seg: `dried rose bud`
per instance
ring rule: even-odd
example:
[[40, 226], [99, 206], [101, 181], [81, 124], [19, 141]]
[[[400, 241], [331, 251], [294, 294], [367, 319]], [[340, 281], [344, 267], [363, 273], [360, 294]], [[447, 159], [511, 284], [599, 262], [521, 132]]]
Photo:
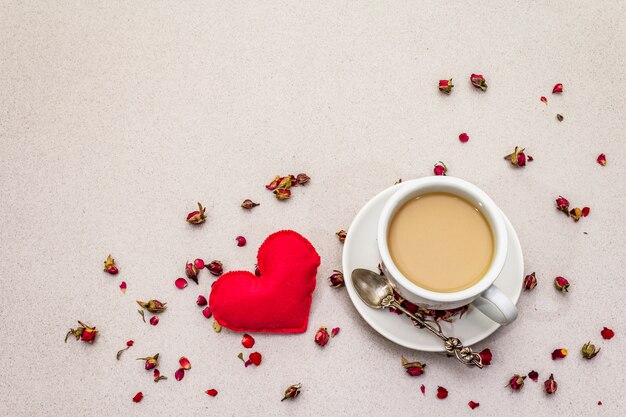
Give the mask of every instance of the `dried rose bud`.
[[285, 391], [284, 396], [281, 400], [281, 402], [287, 399], [293, 399], [297, 397], [301, 392], [302, 385], [303, 384], [300, 383], [289, 386]]
[[162, 380], [167, 380], [167, 377], [161, 375], [160, 371], [159, 371], [156, 367], [153, 372], [153, 379], [155, 383], [157, 383]]
[[556, 199], [556, 202], [557, 208], [567, 214], [569, 213], [569, 201], [565, 198], [561, 196], [558, 196], [560, 197]]
[[335, 233], [337, 235], [340, 242], [343, 243], [344, 243], [347, 237], [347, 232], [343, 229]]
[[549, 395], [553, 394], [557, 391], [558, 385], [554, 379], [552, 373], [549, 378], [549, 379], [544, 382], [545, 392]]
[[182, 356], [179, 360], [180, 367], [185, 370], [189, 370], [191, 367], [190, 361], [184, 356]]
[[333, 288], [339, 288], [345, 286], [345, 283], [343, 273], [339, 271], [335, 270], [334, 270], [332, 275], [328, 278], [330, 283], [330, 287]]
[[492, 355], [491, 350], [487, 348], [485, 349], [479, 353], [481, 360], [482, 365], [487, 366], [491, 364], [492, 359]]
[[278, 188], [279, 184], [280, 183], [282, 178], [280, 176], [276, 176], [270, 183], [265, 186], [267, 190], [273, 191]]
[[338, 335], [339, 331], [340, 333], [340, 328], [338, 327], [331, 329], [331, 338], [333, 338]]
[[262, 360], [262, 356], [259, 352], [254, 352], [249, 355], [249, 359], [245, 362], [245, 367], [250, 366], [248, 365], [255, 364], [253, 365], [258, 366], [261, 364]]
[[199, 270], [203, 269], [205, 267], [205, 263], [203, 259], [197, 258], [194, 261], [194, 266]]
[[470, 81], [473, 86], [482, 90], [482, 91], [486, 91], [488, 87], [484, 78], [483, 75], [477, 74], [472, 74], [470, 77]]
[[127, 289], [127, 285], [125, 281], [122, 281], [119, 287], [121, 291], [124, 295]]
[[541, 96], [540, 100], [542, 100], [540, 101], [547, 105], [547, 98], [545, 96]]
[[460, 142], [465, 143], [469, 141], [469, 135], [468, 137], [467, 133], [461, 133], [459, 136], [459, 138]]
[[296, 176], [297, 184], [302, 185], [304, 185], [310, 181], [310, 177], [307, 174], [303, 173], [301, 173]]
[[563, 91], [563, 86], [560, 82], [553, 87], [552, 93], [562, 93]]
[[525, 290], [529, 291], [536, 287], [537, 283], [535, 272], [530, 273], [532, 274], [527, 275], [524, 279], [524, 286]]
[[218, 395], [218, 391], [214, 389], [210, 389], [206, 391], [206, 394], [212, 397], [214, 397]]
[[148, 302], [144, 302], [137, 300], [138, 305], [150, 312], [150, 313], [157, 314], [164, 312], [167, 309], [166, 304], [168, 303], [163, 303], [158, 300], [149, 300]]
[[242, 344], [245, 348], [249, 348], [248, 349], [253, 347], [255, 343], [255, 339], [247, 333], [243, 335], [242, 340]]
[[559, 122], [562, 122], [564, 119], [563, 115], [559, 114], [557, 114], [556, 117]]
[[554, 350], [551, 355], [552, 356], [552, 360], [558, 360], [562, 359], [566, 357], [568, 353], [567, 349], [561, 348]]
[[472, 410], [478, 407], [479, 407], [480, 404], [476, 402], [472, 401], [469, 401], [468, 405]]
[[175, 280], [175, 284], [176, 288], [181, 289], [183, 289], [187, 287], [188, 285], [187, 280], [181, 277], [180, 277]]
[[200, 224], [205, 222], [207, 217], [205, 214], [205, 209], [200, 202], [197, 202], [199, 210], [197, 211], [190, 212], [187, 216], [186, 221], [192, 224]]
[[524, 167], [526, 164], [526, 155], [524, 152], [525, 149], [521, 147], [517, 146], [516, 145], [514, 152], [510, 154], [505, 156], [504, 159], [510, 160], [511, 164], [512, 164], [519, 167]]
[[315, 335], [314, 339], [315, 343], [322, 347], [326, 345], [328, 342], [330, 337], [326, 327], [321, 326], [318, 330]]
[[290, 198], [291, 196], [291, 190], [282, 188], [274, 190], [275, 197], [279, 200], [286, 200]]
[[142, 392], [138, 392], [133, 398], [132, 401], [136, 403], [138, 403], [143, 399], [143, 395]]
[[238, 247], [242, 247], [246, 245], [247, 241], [245, 237], [241, 236], [238, 236], [234, 239], [237, 241], [237, 245]]
[[206, 267], [211, 274], [215, 276], [219, 276], [222, 275], [223, 271], [223, 265], [220, 261], [216, 260], [213, 260], [213, 261], [206, 265]]
[[96, 338], [99, 333], [95, 326], [91, 327], [87, 325], [80, 321], [78, 321], [79, 327], [76, 329], [69, 328], [71, 329], [67, 332], [65, 339], [65, 343], [70, 335], [75, 335], [74, 336], [77, 341], [80, 340], [86, 343], [92, 344], [95, 342]]
[[597, 163], [603, 166], [606, 166], [607, 161], [606, 159], [606, 155], [603, 153], [602, 153], [598, 155], [597, 159]]
[[524, 381], [526, 377], [527, 376], [521, 376], [517, 374], [514, 374], [512, 378], [509, 381], [507, 385], [508, 386], [514, 391], [517, 391], [521, 390], [524, 386]]
[[157, 353], [157, 354], [151, 357], [138, 358], [137, 360], [141, 360], [145, 361], [145, 365], [144, 366], [146, 370], [151, 370], [159, 365], [158, 359], [159, 357], [159, 353]]
[[588, 207], [583, 207], [581, 211], [581, 213], [582, 217], [586, 217], [588, 216], [590, 212], [590, 208]]
[[186, 276], [197, 284], [198, 284], [198, 274], [199, 270], [198, 269], [194, 264], [190, 262], [186, 262], [185, 271]]
[[439, 386], [438, 386], [436, 395], [438, 399], [444, 399], [448, 397], [448, 390], [443, 387]]
[[447, 168], [445, 164], [441, 161], [440, 161], [434, 165], [434, 167], [433, 171], [436, 176], [446, 176]]
[[595, 345], [591, 344], [591, 342], [588, 342], [582, 346], [582, 356], [586, 359], [592, 359], [598, 354], [601, 349], [596, 349]]
[[609, 340], [613, 338], [615, 334], [613, 330], [609, 328], [605, 327], [602, 328], [601, 334], [602, 338], [606, 340]]
[[119, 271], [116, 265], [114, 260], [111, 256], [110, 253], [107, 258], [104, 262], [104, 271], [112, 275], [116, 275]]
[[448, 79], [450, 80], [440, 80], [439, 83], [438, 87], [439, 91], [440, 91], [446, 94], [450, 94], [454, 86], [452, 83], [452, 79]]
[[206, 306], [208, 302], [207, 301], [206, 297], [202, 296], [204, 295], [199, 295], [196, 302], [198, 306]]
[[247, 199], [242, 202], [241, 207], [248, 210], [260, 205], [259, 203], [256, 203], [249, 199]]
[[570, 285], [567, 279], [563, 277], [559, 276], [557, 276], [554, 281], [554, 284], [557, 289], [564, 293], [567, 293]]
[[149, 321], [152, 326], [156, 326], [159, 322], [159, 318], [156, 316], [152, 316]]
[[211, 308], [207, 306], [202, 311], [203, 316], [208, 319], [212, 317], [212, 312]]
[[408, 374], [413, 377], [422, 375], [424, 373], [424, 369], [426, 365], [427, 364], [423, 364], [420, 362], [416, 361], [412, 362], [408, 362], [406, 358], [402, 356], [402, 365], [406, 370], [407, 374]]
[[214, 332], [219, 333], [220, 333], [222, 329], [222, 325], [215, 320], [214, 319], [212, 326]]
[[528, 377], [535, 382], [537, 382], [538, 381], [539, 373], [533, 370], [528, 373]]
[[186, 371], [182, 368], [179, 368], [175, 373], [174, 375], [176, 380], [179, 381], [180, 381], [184, 378], [185, 372]]
[[127, 347], [132, 347], [134, 345], [134, 341], [132, 340], [130, 340], [126, 342]]

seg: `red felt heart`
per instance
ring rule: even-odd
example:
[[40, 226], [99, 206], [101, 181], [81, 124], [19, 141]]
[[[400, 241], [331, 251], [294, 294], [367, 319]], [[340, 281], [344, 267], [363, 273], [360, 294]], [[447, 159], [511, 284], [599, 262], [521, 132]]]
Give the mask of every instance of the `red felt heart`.
[[285, 230], [274, 233], [265, 239], [257, 254], [258, 266], [261, 272], [260, 278], [248, 271], [232, 271], [221, 276], [212, 287], [209, 303], [216, 321], [225, 327], [235, 331], [246, 332], [295, 333], [305, 332], [307, 326], [312, 296], [316, 283], [317, 268], [320, 264], [320, 258], [315, 249], [307, 239], [294, 231]]

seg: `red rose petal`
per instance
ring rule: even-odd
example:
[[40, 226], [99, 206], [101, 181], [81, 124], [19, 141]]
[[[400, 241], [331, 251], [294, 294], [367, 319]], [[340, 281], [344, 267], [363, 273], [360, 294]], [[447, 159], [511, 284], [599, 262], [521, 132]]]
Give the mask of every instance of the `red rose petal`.
[[242, 247], [246, 245], [247, 242], [245, 237], [241, 236], [237, 236], [236, 238], [237, 244], [238, 247]]
[[601, 330], [601, 335], [605, 340], [609, 340], [613, 338], [615, 334], [613, 330], [609, 328], [605, 327], [604, 326], [602, 332]]
[[184, 377], [185, 373], [185, 370], [181, 368], [175, 372], [175, 378], [177, 381], [181, 381]]
[[560, 82], [553, 87], [552, 93], [562, 93], [563, 91], [563, 86]]
[[481, 361], [484, 366], [487, 366], [491, 364], [492, 358], [492, 354], [490, 350], [490, 349], [487, 348], [485, 349], [479, 353], [480, 358], [481, 356]]
[[253, 347], [255, 343], [255, 339], [253, 337], [248, 334], [244, 334], [242, 338], [242, 345], [246, 348], [251, 348]]
[[333, 338], [340, 332], [340, 328], [338, 327], [331, 329], [331, 337]]
[[180, 367], [183, 369], [188, 370], [191, 368], [190, 361], [184, 356], [182, 356], [179, 360]]
[[528, 373], [528, 377], [535, 382], [539, 381], [538, 380], [539, 375], [536, 371], [532, 370], [532, 371]]
[[582, 211], [581, 212], [581, 213], [583, 217], [587, 217], [588, 216], [590, 212], [590, 208], [588, 207], [583, 207]]
[[126, 344], [129, 348], [130, 347], [134, 345], [134, 341], [132, 340], [128, 340]]
[[602, 401], [598, 401], [597, 405], [602, 405], [603, 404]]
[[459, 140], [463, 143], [465, 143], [469, 141], [469, 136], [465, 133], [461, 133], [459, 136]]
[[218, 391], [214, 389], [210, 389], [206, 391], [206, 394], [212, 397], [214, 397], [218, 395]]
[[212, 314], [212, 312], [211, 308], [207, 306], [202, 311], [202, 315], [203, 313], [204, 317], [208, 319], [211, 318]]
[[480, 404], [476, 402], [472, 401], [469, 401], [468, 405], [471, 409], [475, 409], [475, 408], [479, 407]]
[[187, 280], [181, 277], [182, 278], [177, 278], [175, 281], [175, 286], [179, 289], [183, 289], [187, 287], [188, 285], [188, 284]]
[[143, 395], [142, 392], [138, 392], [133, 398], [133, 402], [138, 403], [143, 399]]
[[425, 395], [425, 386], [423, 383], [420, 388], [420, 391], [423, 392], [421, 393]]
[[152, 316], [154, 317], [151, 317], [149, 321], [151, 325], [156, 326], [159, 322], [159, 318], [156, 316]]
[[540, 100], [545, 104], [547, 104], [547, 98], [545, 96], [541, 96]]
[[194, 266], [199, 269], [203, 269], [205, 266], [205, 264], [203, 260], [199, 258], [196, 258], [194, 261]]
[[262, 360], [262, 356], [261, 354], [257, 352], [252, 352], [249, 357], [249, 361], [256, 366], [258, 366], [260, 365]]
[[561, 348], [557, 349], [555, 349], [552, 353], [552, 360], [557, 360], [562, 359], [566, 357], [568, 352], [567, 349]]
[[199, 295], [196, 302], [198, 306], [206, 306], [207, 304], [207, 299], [203, 295]]
[[447, 398], [448, 394], [448, 390], [443, 387], [439, 386], [437, 389], [437, 398], [439, 399], [443, 399]]
[[122, 293], [124, 294], [126, 292], [127, 286], [126, 282], [124, 281], [122, 281], [119, 287]]

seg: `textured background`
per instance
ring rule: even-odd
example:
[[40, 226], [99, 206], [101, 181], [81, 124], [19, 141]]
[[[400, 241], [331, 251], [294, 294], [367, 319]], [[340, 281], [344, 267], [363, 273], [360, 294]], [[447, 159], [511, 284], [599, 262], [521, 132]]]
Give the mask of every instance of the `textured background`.
[[[621, 2], [452, 2], [257, 2], [43, 1], [0, 3], [0, 365], [0, 415], [15, 416], [72, 415], [277, 415], [438, 414], [469, 413], [468, 400], [481, 402], [475, 414], [490, 415], [624, 415], [624, 342], [625, 166], [623, 161], [625, 4]], [[483, 371], [463, 368], [441, 356], [405, 350], [380, 337], [357, 315], [344, 290], [331, 290], [324, 279], [340, 265], [341, 247], [333, 232], [346, 227], [365, 201], [399, 179], [430, 175], [437, 160], [446, 161], [452, 174], [476, 183], [492, 196], [515, 225], [524, 249], [527, 272], [537, 271], [539, 287], [521, 297], [519, 321], [483, 342], [494, 351], [494, 364]], [[172, 285], [188, 258], [222, 259], [228, 269], [253, 268], [257, 247], [267, 234], [281, 228], [293, 228], [312, 240], [322, 258], [308, 332], [289, 336], [258, 335], [256, 349], [265, 355], [261, 367], [244, 368], [239, 360], [240, 335], [227, 331], [216, 335], [193, 302], [213, 281], [204, 273], [199, 286], [180, 291]], [[291, 200], [281, 204], [262, 186], [275, 175], [304, 171], [313, 178], [309, 186], [296, 189]], [[531, 380], [519, 394], [503, 388], [510, 375], [537, 369], [542, 381], [553, 371], [561, 387], [551, 399]], [[164, 299], [170, 307], [157, 328], [141, 323], [134, 300], [152, 297]], [[97, 325], [103, 334], [93, 347], [62, 339], [76, 318]], [[553, 208], [556, 195], [563, 194], [575, 205], [591, 207], [591, 216], [575, 224]], [[161, 371], [171, 379], [155, 385], [135, 357], [161, 352]], [[536, 160], [525, 169], [516, 169], [501, 159], [517, 145], [523, 145]], [[318, 325], [340, 326], [343, 332], [322, 350], [312, 343]], [[208, 222], [194, 229], [183, 220], [198, 200], [208, 205]], [[400, 355], [428, 363], [426, 375], [410, 379], [400, 366]], [[285, 386], [302, 381], [305, 391], [295, 402], [279, 402]], [[590, 338], [603, 349], [590, 363], [580, 358], [579, 347]], [[193, 367], [182, 382], [172, 380], [180, 355], [189, 356]], [[471, 72], [484, 72], [490, 87], [486, 94], [472, 88], [467, 79]], [[122, 270], [116, 278], [103, 273], [100, 265], [110, 251]], [[550, 284], [555, 275], [565, 275], [573, 284], [568, 295], [559, 294]], [[450, 97], [436, 91], [437, 80], [454, 76], [456, 88]], [[571, 355], [558, 363], [549, 358], [556, 347], [571, 348]], [[243, 198], [252, 198], [262, 205], [249, 213], [238, 207]], [[119, 363], [113, 357], [129, 338], [136, 342]], [[615, 339], [603, 342], [598, 333], [604, 325], [615, 328]], [[447, 387], [451, 395], [442, 402], [433, 395], [438, 384]], [[236, 248], [234, 236], [247, 235], [249, 246]], [[600, 151], [610, 160], [604, 169], [594, 161]], [[562, 96], [549, 94], [557, 81], [566, 87]], [[130, 400], [140, 389], [146, 397], [139, 405]], [[202, 393], [213, 386], [221, 392], [215, 399]], [[467, 131], [471, 142], [461, 145], [456, 136]], [[121, 279], [129, 283], [126, 296], [117, 289]], [[554, 119], [557, 111], [566, 117], [561, 124]], [[427, 388], [426, 398], [418, 390], [423, 382]], [[547, 95], [548, 107], [538, 100]]]

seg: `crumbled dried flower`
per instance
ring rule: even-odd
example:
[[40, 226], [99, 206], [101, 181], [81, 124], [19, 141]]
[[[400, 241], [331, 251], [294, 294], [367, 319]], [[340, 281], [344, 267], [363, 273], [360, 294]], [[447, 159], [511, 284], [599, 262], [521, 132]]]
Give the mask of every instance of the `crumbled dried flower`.
[[556, 117], [559, 122], [561, 122], [565, 119], [564, 118], [561, 114], [557, 114]]
[[482, 365], [487, 366], [491, 364], [492, 358], [492, 352], [487, 348], [479, 352], [479, 357], [480, 355]]
[[484, 78], [483, 75], [477, 74], [472, 74], [470, 77], [470, 81], [473, 86], [482, 90], [482, 91], [486, 91], [488, 87]]
[[181, 277], [180, 277], [175, 280], [175, 286], [179, 289], [183, 289], [187, 287], [188, 285], [188, 284], [187, 280]]
[[143, 395], [142, 392], [138, 392], [133, 398], [132, 401], [136, 403], [138, 403], [143, 399]]
[[202, 310], [202, 312], [203, 316], [208, 319], [212, 317], [212, 311], [210, 307], [208, 306]]
[[302, 185], [304, 185], [310, 181], [310, 177], [306, 174], [305, 173], [301, 173], [296, 176], [297, 184]]
[[561, 196], [559, 196], [556, 200], [556, 204], [558, 209], [567, 214], [569, 213], [569, 201], [565, 198]]
[[525, 149], [521, 147], [517, 146], [515, 146], [514, 152], [505, 156], [504, 159], [510, 160], [511, 164], [520, 167], [524, 167], [526, 164], [526, 155], [524, 152]]
[[199, 270], [203, 269], [205, 267], [205, 263], [203, 259], [199, 258], [196, 258], [194, 261], [194, 266]]
[[302, 385], [303, 384], [300, 383], [289, 386], [285, 391], [284, 396], [281, 400], [281, 402], [287, 399], [293, 399], [297, 397], [301, 392]]
[[262, 356], [259, 352], [254, 352], [249, 355], [249, 359], [245, 362], [245, 367], [247, 367], [252, 364], [256, 365], [254, 366], [258, 366], [261, 364], [262, 360]]
[[247, 242], [245, 237], [241, 236], [238, 236], [234, 239], [237, 241], [237, 245], [238, 247], [242, 247], [246, 245]]
[[197, 284], [198, 284], [198, 275], [199, 269], [194, 265], [195, 264], [190, 262], [186, 262], [185, 267], [185, 273], [188, 278], [192, 280]]
[[206, 297], [202, 296], [204, 295], [199, 295], [197, 299], [196, 304], [199, 306], [206, 306], [208, 302], [207, 301]]
[[554, 281], [554, 284], [557, 289], [564, 293], [567, 293], [570, 285], [568, 280], [566, 278], [559, 276], [557, 276]]
[[469, 400], [468, 405], [472, 410], [478, 407], [479, 407], [480, 404], [476, 402], [472, 401], [470, 401]]
[[245, 348], [249, 348], [248, 349], [253, 347], [255, 343], [255, 339], [250, 335], [246, 333], [246, 334], [243, 335], [242, 340], [242, 344]]
[[321, 326], [318, 330], [315, 335], [314, 339], [315, 343], [322, 347], [326, 345], [328, 342], [330, 337], [326, 327]]
[[538, 381], [539, 373], [533, 370], [528, 373], [528, 377], [535, 382], [537, 382]]
[[549, 378], [549, 379], [544, 382], [545, 392], [549, 395], [553, 394], [557, 391], [558, 385], [554, 378], [552, 373]]
[[150, 318], [149, 322], [152, 326], [156, 326], [159, 322], [159, 318], [156, 316], [154, 316]]
[[179, 381], [180, 381], [184, 378], [185, 372], [186, 371], [182, 368], [179, 368], [175, 373], [174, 375], [176, 380]]
[[210, 389], [206, 391], [206, 394], [212, 397], [214, 397], [218, 395], [218, 391], [214, 389]]
[[141, 358], [136, 359], [145, 361], [145, 365], [144, 366], [146, 370], [151, 370], [159, 365], [158, 359], [159, 357], [159, 353], [155, 354], [157, 355]]
[[184, 356], [181, 356], [179, 360], [180, 367], [185, 370], [189, 370], [191, 367], [190, 361]]
[[459, 136], [459, 138], [460, 142], [465, 143], [469, 141], [469, 135], [468, 137], [467, 133], [461, 133]]
[[582, 356], [586, 359], [592, 359], [598, 354], [601, 349], [601, 348], [596, 350], [596, 349], [595, 345], [591, 344], [591, 342], [587, 342], [587, 343], [583, 345], [581, 350]]
[[401, 359], [402, 365], [406, 370], [407, 374], [408, 374], [413, 377], [422, 375], [424, 373], [424, 369], [426, 365], [418, 361], [408, 362], [408, 361], [403, 355]]
[[119, 287], [122, 293], [125, 294], [125, 293], [127, 289], [127, 285], [125, 281], [122, 281]]
[[104, 271], [112, 275], [116, 275], [119, 271], [116, 265], [114, 260], [111, 256], [110, 253], [107, 258], [104, 262]]
[[75, 329], [71, 328], [67, 333], [65, 337], [65, 341], [66, 343], [70, 335], [73, 335], [77, 341], [80, 340], [86, 343], [93, 344], [96, 338], [99, 333], [95, 326], [91, 327], [87, 325], [80, 321], [77, 322], [80, 326]]
[[424, 384], [423, 383], [420, 387], [420, 391], [421, 391], [423, 395], [425, 395], [425, 391], [426, 389]]
[[528, 291], [533, 289], [536, 287], [537, 283], [535, 272], [530, 273], [532, 274], [527, 275], [524, 279], [524, 289]]
[[516, 391], [521, 390], [524, 386], [524, 381], [526, 377], [527, 376], [521, 376], [517, 374], [514, 374], [512, 378], [509, 381], [507, 385], [508, 386], [513, 390]]
[[259, 203], [256, 203], [249, 199], [247, 199], [242, 202], [241, 207], [248, 210], [260, 205]]
[[332, 288], [339, 288], [345, 286], [345, 283], [343, 273], [339, 271], [336, 270], [335, 269], [329, 278], [330, 286]]
[[440, 91], [446, 94], [450, 94], [454, 86], [452, 83], [452, 79], [448, 79], [450, 80], [440, 80], [439, 83], [438, 87], [439, 91]]
[[205, 214], [205, 209], [200, 202], [197, 202], [199, 210], [197, 211], [190, 212], [187, 216], [186, 221], [192, 224], [200, 224], [205, 222], [207, 217]]
[[278, 188], [279, 183], [280, 183], [282, 178], [280, 176], [276, 176], [270, 183], [265, 186], [267, 190], [273, 191]]
[[439, 386], [438, 385], [437, 391], [437, 395], [436, 395], [438, 399], [444, 399], [448, 397], [448, 390], [443, 387]]
[[214, 276], [218, 276], [222, 275], [223, 271], [223, 265], [220, 261], [216, 260], [213, 260], [213, 261], [206, 265], [207, 270]]
[[339, 331], [340, 333], [340, 328], [338, 327], [331, 329], [331, 338], [333, 338], [338, 335]]
[[581, 213], [583, 217], [587, 217], [588, 216], [590, 212], [590, 208], [588, 207], [583, 207], [581, 211]]
[[149, 300], [148, 302], [144, 302], [137, 300], [138, 305], [145, 309], [151, 313], [156, 314], [163, 312], [167, 309], [166, 304], [168, 303], [163, 303], [158, 300], [154, 299], [155, 300]]
[[562, 93], [563, 91], [563, 86], [560, 82], [553, 87], [552, 93]]
[[290, 198], [291, 196], [291, 190], [287, 189], [280, 188], [275, 190], [274, 191], [275, 197], [279, 200], [286, 200]]
[[446, 176], [447, 168], [447, 166], [441, 161], [440, 161], [434, 165], [433, 171], [436, 176]]
[[576, 222], [578, 222], [582, 216], [582, 211], [580, 208], [576, 207], [577, 208], [572, 208], [569, 212], [569, 216]]
[[222, 325], [215, 320], [214, 320], [212, 325], [214, 332], [219, 333], [220, 333], [222, 329]]
[[597, 163], [603, 166], [606, 166], [607, 161], [606, 159], [606, 155], [603, 153], [602, 153], [598, 155], [597, 159]]
[[540, 100], [542, 100], [540, 101], [547, 105], [547, 98], [545, 96], [541, 96]]
[[346, 231], [342, 229], [337, 232], [336, 233], [340, 242], [343, 243], [344, 243], [347, 236], [347, 232]]
[[609, 328], [605, 327], [602, 328], [601, 334], [602, 338], [606, 340], [609, 340], [613, 338], [615, 334], [613, 330]]
[[146, 323], [145, 319], [145, 315], [144, 310], [140, 309], [136, 311], [141, 315], [141, 316], [144, 323]]
[[161, 380], [165, 380], [168, 378], [166, 377], [161, 375], [160, 371], [156, 368], [155, 368], [153, 372], [153, 379], [155, 383], [157, 383]]
[[567, 349], [561, 348], [554, 350], [551, 355], [552, 356], [552, 360], [558, 360], [562, 359], [566, 357], [568, 353]]

